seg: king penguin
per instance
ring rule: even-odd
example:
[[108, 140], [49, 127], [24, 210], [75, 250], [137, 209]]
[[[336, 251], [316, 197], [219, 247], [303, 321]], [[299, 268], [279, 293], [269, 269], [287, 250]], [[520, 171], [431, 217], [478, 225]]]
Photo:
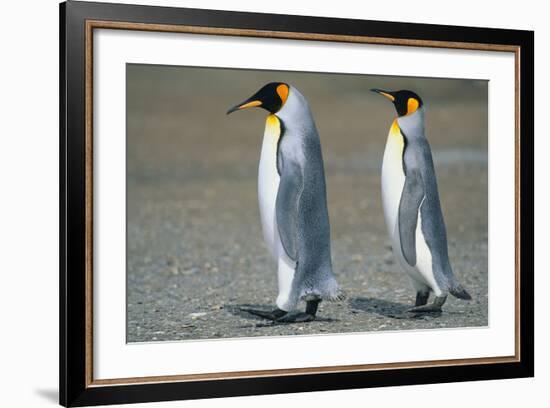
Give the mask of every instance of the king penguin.
[[[386, 223], [396, 258], [409, 277], [416, 292], [416, 303], [410, 312], [440, 312], [449, 293], [460, 299], [470, 300], [471, 296], [456, 280], [449, 262], [446, 230], [440, 203], [435, 171], [430, 147], [425, 134], [425, 108], [422, 100], [416, 93], [406, 90], [393, 92], [376, 89], [371, 90], [383, 96], [393, 103], [398, 115], [391, 125], [383, 158], [381, 180], [383, 209]], [[427, 304], [430, 292], [434, 292], [435, 298], [432, 304]]]
[[[327, 207], [324, 168], [320, 141], [311, 111], [305, 98], [296, 88], [285, 83], [275, 82], [266, 85], [248, 99], [232, 108], [227, 113], [253, 107], [260, 107], [268, 111], [260, 157], [258, 179], [258, 197], [263, 235], [266, 245], [278, 264], [278, 296], [276, 300], [277, 309], [270, 311], [246, 309], [249, 313], [274, 321], [286, 323], [311, 321], [315, 319], [319, 303], [323, 300], [343, 300], [343, 294], [332, 272], [329, 217]], [[292, 313], [301, 299], [306, 301], [305, 313]]]

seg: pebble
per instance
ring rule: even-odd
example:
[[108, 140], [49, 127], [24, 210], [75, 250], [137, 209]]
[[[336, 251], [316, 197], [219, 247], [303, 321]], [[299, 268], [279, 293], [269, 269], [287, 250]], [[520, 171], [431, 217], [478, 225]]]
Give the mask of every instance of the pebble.
[[195, 267], [191, 267], [193, 268], [186, 269], [181, 272], [184, 275], [188, 276], [193, 275], [199, 272], [199, 268]]
[[204, 312], [196, 312], [194, 313], [189, 313], [191, 314], [187, 315], [193, 319], [196, 319], [204, 316], [208, 314]]

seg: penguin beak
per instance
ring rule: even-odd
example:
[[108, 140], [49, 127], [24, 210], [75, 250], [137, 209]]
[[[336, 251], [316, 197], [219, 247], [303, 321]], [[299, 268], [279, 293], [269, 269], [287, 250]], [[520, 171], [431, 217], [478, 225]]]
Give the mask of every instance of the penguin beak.
[[229, 109], [226, 114], [229, 114], [235, 111], [249, 108], [254, 107], [258, 107], [262, 105], [262, 101], [252, 98], [251, 98]]
[[393, 92], [381, 90], [380, 89], [372, 88], [371, 91], [379, 94], [385, 97], [391, 101], [393, 102], [395, 101], [395, 97], [393, 94]]

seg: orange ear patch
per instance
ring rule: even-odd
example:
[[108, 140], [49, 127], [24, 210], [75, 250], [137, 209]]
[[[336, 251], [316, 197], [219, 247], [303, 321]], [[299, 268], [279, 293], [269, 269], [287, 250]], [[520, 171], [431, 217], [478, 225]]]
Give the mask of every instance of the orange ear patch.
[[282, 102], [282, 104], [283, 106], [287, 99], [288, 98], [289, 90], [288, 86], [285, 84], [281, 84], [277, 86], [276, 90]]
[[409, 98], [407, 102], [407, 114], [411, 114], [415, 112], [418, 109], [419, 105], [419, 101], [415, 98]]

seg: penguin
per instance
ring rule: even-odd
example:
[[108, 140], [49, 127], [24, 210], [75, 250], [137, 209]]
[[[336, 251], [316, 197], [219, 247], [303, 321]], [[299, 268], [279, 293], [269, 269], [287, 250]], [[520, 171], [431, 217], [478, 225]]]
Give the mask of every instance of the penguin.
[[[390, 128], [383, 158], [381, 177], [382, 199], [385, 220], [392, 243], [393, 250], [398, 262], [410, 278], [412, 284], [416, 291], [416, 303], [410, 312], [441, 312], [441, 308], [445, 302], [449, 293], [460, 299], [470, 300], [471, 296], [458, 282], [453, 273], [448, 255], [447, 238], [446, 229], [440, 203], [435, 171], [430, 147], [425, 134], [425, 109], [422, 99], [414, 92], [406, 90], [392, 92], [378, 89], [371, 89], [393, 102], [397, 115]], [[435, 296], [432, 304], [427, 304], [431, 291]]]
[[[259, 107], [268, 111], [260, 156], [258, 176], [258, 198], [264, 242], [277, 263], [278, 273], [278, 295], [276, 301], [277, 308], [271, 311], [248, 309], [243, 310], [266, 319], [282, 323], [307, 322], [315, 319], [319, 303], [323, 300], [341, 300], [345, 297], [333, 274], [331, 256], [329, 215], [328, 217], [324, 168], [320, 140], [310, 108], [304, 96], [293, 86], [280, 82], [273, 82], [265, 85], [250, 98], [228, 110], [227, 114], [252, 107]], [[305, 312], [294, 313], [300, 300], [306, 301]]]

